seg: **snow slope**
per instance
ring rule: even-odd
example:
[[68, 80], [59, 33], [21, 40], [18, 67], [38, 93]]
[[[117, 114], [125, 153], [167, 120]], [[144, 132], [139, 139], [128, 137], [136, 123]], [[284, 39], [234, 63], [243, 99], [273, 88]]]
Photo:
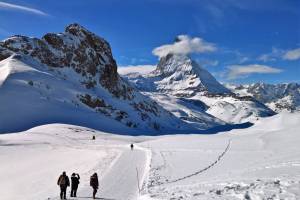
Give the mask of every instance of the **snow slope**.
[[27, 56], [14, 55], [4, 60], [0, 61], [0, 103], [0, 113], [0, 133], [25, 130], [38, 125], [53, 123], [65, 123], [85, 126], [109, 132], [112, 132], [136, 134], [138, 130], [144, 130], [144, 132], [155, 133], [166, 129], [170, 130], [174, 129], [194, 129], [172, 115], [147, 97], [134, 90], [133, 92], [134, 98], [130, 100], [116, 98], [108, 91], [104, 88], [99, 86], [92, 89], [86, 88], [80, 81], [81, 76], [76, 73], [70, 68], [61, 68], [53, 69], [43, 65]]
[[200, 100], [208, 106], [207, 113], [218, 118], [219, 119], [224, 121], [228, 123], [232, 123], [236, 124], [238, 123], [253, 122], [257, 120], [262, 117], [268, 117], [277, 113], [269, 109], [263, 104], [251, 97], [239, 97], [235, 95], [204, 95], [198, 94], [191, 98], [195, 100]]
[[300, 199], [300, 158], [299, 136], [300, 117], [299, 113], [295, 114], [282, 113], [269, 118], [262, 119], [253, 126], [247, 129], [239, 130], [235, 130], [214, 135], [196, 135], [186, 136], [182, 135], [165, 137], [147, 142], [146, 146], [150, 146], [153, 152], [151, 167], [148, 184], [148, 193], [144, 196], [156, 199], [229, 199]]
[[[130, 151], [128, 142], [136, 139], [129, 136], [125, 137], [96, 132], [88, 128], [65, 125], [54, 124], [35, 128], [23, 133], [1, 135], [0, 144], [0, 156], [1, 164], [0, 169], [1, 185], [0, 194], [2, 199], [8, 200], [18, 198], [31, 200], [38, 199], [58, 199], [58, 189], [56, 182], [59, 174], [63, 171], [67, 171], [68, 176], [74, 172], [80, 173], [81, 178], [81, 182], [78, 193], [82, 199], [90, 199], [92, 191], [89, 185], [89, 177], [95, 172], [99, 173], [100, 183], [100, 195], [106, 198], [119, 199], [134, 199], [138, 194], [137, 190], [136, 167], [139, 171], [140, 175], [140, 181], [142, 182], [144, 170], [147, 163], [147, 151], [141, 150]], [[92, 140], [92, 135], [96, 135], [96, 140]], [[116, 190], [119, 186], [120, 190]]]
[[[45, 69], [37, 63], [29, 59], [24, 61], [16, 58], [12, 56], [0, 62], [0, 69], [8, 73], [1, 73], [0, 102], [1, 107], [0, 108], [1, 113], [0, 120], [0, 132], [9, 131], [16, 131], [28, 129], [37, 125], [58, 122], [71, 123], [88, 126], [95, 128], [102, 128], [107, 131], [111, 131], [124, 128], [126, 130], [125, 126], [119, 123], [114, 122], [114, 120], [91, 111], [83, 105], [81, 105], [77, 95], [83, 93], [83, 94], [87, 92], [87, 90], [75, 81], [65, 81], [63, 77], [55, 77], [56, 73]], [[105, 126], [106, 123], [115, 124], [115, 126]], [[74, 78], [75, 76], [70, 73], [70, 77]]]
[[[99, 175], [100, 181], [100, 188], [98, 196], [103, 199], [110, 199], [121, 200], [128, 199], [133, 200], [137, 199], [142, 200], [185, 199], [189, 200], [212, 199], [300, 199], [300, 173], [300, 136], [298, 131], [300, 127], [300, 113], [283, 113], [268, 118], [260, 119], [255, 125], [247, 129], [235, 130], [213, 135], [189, 135], [143, 136], [135, 137], [109, 134], [81, 127], [59, 124], [46, 125], [34, 128], [25, 132], [0, 135], [0, 193], [1, 199], [8, 200], [17, 198], [27, 200], [58, 199], [59, 189], [56, 185], [57, 177], [65, 169], [68, 175], [73, 172], [77, 172], [81, 175], [81, 179], [77, 198], [70, 199], [89, 199], [92, 192], [88, 181], [91, 174], [96, 171]], [[129, 143], [135, 143], [136, 147], [132, 152], [129, 148]], [[91, 140], [92, 135], [96, 135], [96, 140]]]

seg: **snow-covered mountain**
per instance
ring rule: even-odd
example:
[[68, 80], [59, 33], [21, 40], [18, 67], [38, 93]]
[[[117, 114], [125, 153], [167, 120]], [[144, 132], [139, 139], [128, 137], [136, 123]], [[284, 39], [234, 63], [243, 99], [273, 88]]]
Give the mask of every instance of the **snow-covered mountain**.
[[228, 89], [219, 83], [209, 72], [187, 56], [185, 55], [169, 54], [166, 56], [161, 58], [155, 70], [143, 76], [138, 73], [130, 73], [130, 71], [127, 71], [126, 75], [140, 90], [145, 91], [153, 91], [171, 94], [178, 97], [190, 97], [200, 92], [203, 92], [217, 94], [223, 94], [232, 93]]
[[71, 24], [61, 33], [48, 33], [40, 39], [17, 35], [0, 42], [0, 105], [5, 105], [0, 107], [0, 132], [21, 131], [38, 125], [52, 123], [65, 123], [84, 126], [111, 132], [138, 134], [145, 134], [159, 132], [195, 132], [209, 130], [223, 130], [233, 128], [232, 124], [251, 122], [258, 118], [274, 115], [273, 111], [252, 97], [241, 97], [232, 92], [221, 84], [206, 70], [186, 55], [170, 54], [160, 59], [156, 69], [143, 75], [136, 73], [126, 73], [126, 80], [118, 74], [116, 62], [113, 57], [111, 48], [108, 42], [78, 24]]
[[276, 112], [279, 112], [283, 110], [293, 111], [300, 110], [300, 84], [296, 83], [271, 84], [261, 83], [254, 83], [256, 84], [244, 85], [225, 85], [230, 89], [241, 96], [252, 96], [256, 99], [265, 104], [269, 107]]
[[[207, 124], [212, 121], [219, 124], [226, 123], [242, 123], [256, 120], [260, 117], [270, 116], [276, 114], [270, 109], [250, 96], [246, 97], [240, 97], [226, 88], [215, 79], [209, 72], [194, 61], [188, 55], [182, 55], [170, 54], [165, 57], [161, 58], [155, 70], [147, 74], [142, 74], [127, 69], [123, 75], [139, 89], [156, 101], [175, 115], [190, 123], [199, 123], [204, 122]], [[172, 102], [172, 107], [168, 106]]]
[[13, 36], [0, 43], [0, 95], [0, 132], [7, 132], [24, 130], [41, 124], [54, 123], [67, 123], [79, 125], [110, 131], [127, 132], [133, 130], [144, 130], [145, 133], [154, 131], [192, 129], [189, 125], [174, 116], [148, 97], [143, 95], [119, 76], [116, 63], [113, 58], [110, 46], [103, 38], [97, 36], [78, 24], [72, 24], [67, 26], [64, 32], [56, 34], [52, 33], [47, 34], [40, 39], [23, 36]]
[[156, 81], [157, 89], [161, 91], [166, 91], [176, 96], [192, 96], [196, 93], [201, 92], [206, 92], [210, 93], [219, 94], [230, 93], [230, 91], [218, 82], [208, 71], [203, 68], [197, 63], [185, 55], [168, 54], [166, 57], [161, 58], [159, 62], [155, 71], [150, 76], [156, 77], [160, 77], [162, 80]]

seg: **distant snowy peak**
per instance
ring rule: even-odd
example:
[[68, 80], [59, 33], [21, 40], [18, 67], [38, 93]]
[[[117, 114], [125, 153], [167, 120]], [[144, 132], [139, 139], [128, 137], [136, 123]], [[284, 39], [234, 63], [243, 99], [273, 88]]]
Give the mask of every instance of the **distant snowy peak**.
[[112, 54], [112, 53], [109, 43], [102, 38], [89, 31], [80, 25], [75, 23], [66, 27], [65, 32], [56, 34], [57, 33], [48, 33], [40, 39], [17, 35], [0, 42], [0, 61], [8, 57], [14, 53], [31, 56], [38, 61], [50, 67], [57, 68], [67, 67], [72, 69], [83, 77], [82, 83], [88, 88], [96, 87], [99, 84], [111, 92], [114, 96], [128, 99], [132, 98], [132, 89], [125, 83], [121, 80], [117, 72], [117, 66]]
[[164, 91], [168, 91], [177, 96], [192, 96], [199, 92], [204, 92], [208, 93], [219, 94], [230, 93], [230, 91], [218, 82], [207, 70], [202, 67], [196, 62], [192, 60], [189, 56], [185, 55], [172, 54], [168, 54], [167, 56], [161, 58], [154, 72], [152, 72], [152, 76], [158, 76], [162, 78], [161, 80], [156, 82], [158, 89]]
[[300, 84], [296, 83], [271, 84], [261, 83], [254, 83], [256, 84], [244, 85], [237, 85], [239, 86], [232, 85], [228, 86], [232, 91], [242, 96], [248, 95], [252, 96], [261, 102], [267, 105], [275, 111], [287, 110], [291, 111], [300, 110]]
[[123, 73], [128, 80], [141, 90], [158, 102], [175, 115], [188, 122], [198, 126], [199, 124], [203, 127], [204, 122], [207, 126], [214, 123], [214, 125], [223, 123], [223, 122], [232, 124], [256, 121], [260, 117], [272, 116], [276, 113], [250, 96], [244, 97], [240, 97], [222, 85], [207, 71], [189, 57], [185, 55], [171, 54], [161, 58], [155, 70], [147, 74], [138, 73], [136, 69], [131, 71], [136, 73]]

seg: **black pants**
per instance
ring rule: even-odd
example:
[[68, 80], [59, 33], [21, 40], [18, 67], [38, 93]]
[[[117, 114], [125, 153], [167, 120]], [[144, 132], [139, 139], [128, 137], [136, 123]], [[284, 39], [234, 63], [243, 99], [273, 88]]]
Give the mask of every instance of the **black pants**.
[[71, 197], [76, 197], [77, 195], [77, 193], [78, 185], [72, 185], [71, 188]]
[[66, 199], [66, 194], [67, 186], [64, 185], [60, 185], [60, 198], [62, 199]]
[[93, 196], [94, 200], [97, 192], [98, 187], [97, 189], [97, 187], [93, 187]]

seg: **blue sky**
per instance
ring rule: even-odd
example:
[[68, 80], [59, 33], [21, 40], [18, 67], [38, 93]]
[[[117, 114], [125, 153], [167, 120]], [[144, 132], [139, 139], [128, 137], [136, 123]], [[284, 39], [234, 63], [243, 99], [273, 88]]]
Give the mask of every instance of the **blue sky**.
[[[155, 65], [158, 61], [158, 56], [152, 51], [159, 47], [169, 50], [182, 47], [196, 60], [215, 75], [217, 79], [223, 82], [242, 83], [265, 82], [273, 83], [284, 82], [300, 82], [300, 0], [294, 0], [164, 0], [75, 0], [56, 1], [52, 0], [10, 0], [0, 1], [0, 40], [4, 39], [11, 35], [18, 34], [39, 37], [48, 32], [62, 32], [65, 26], [70, 23], [77, 22], [109, 41], [112, 47], [113, 53], [119, 66], [146, 65]], [[175, 44], [174, 39], [179, 35], [184, 35], [185, 41], [180, 44]]]

